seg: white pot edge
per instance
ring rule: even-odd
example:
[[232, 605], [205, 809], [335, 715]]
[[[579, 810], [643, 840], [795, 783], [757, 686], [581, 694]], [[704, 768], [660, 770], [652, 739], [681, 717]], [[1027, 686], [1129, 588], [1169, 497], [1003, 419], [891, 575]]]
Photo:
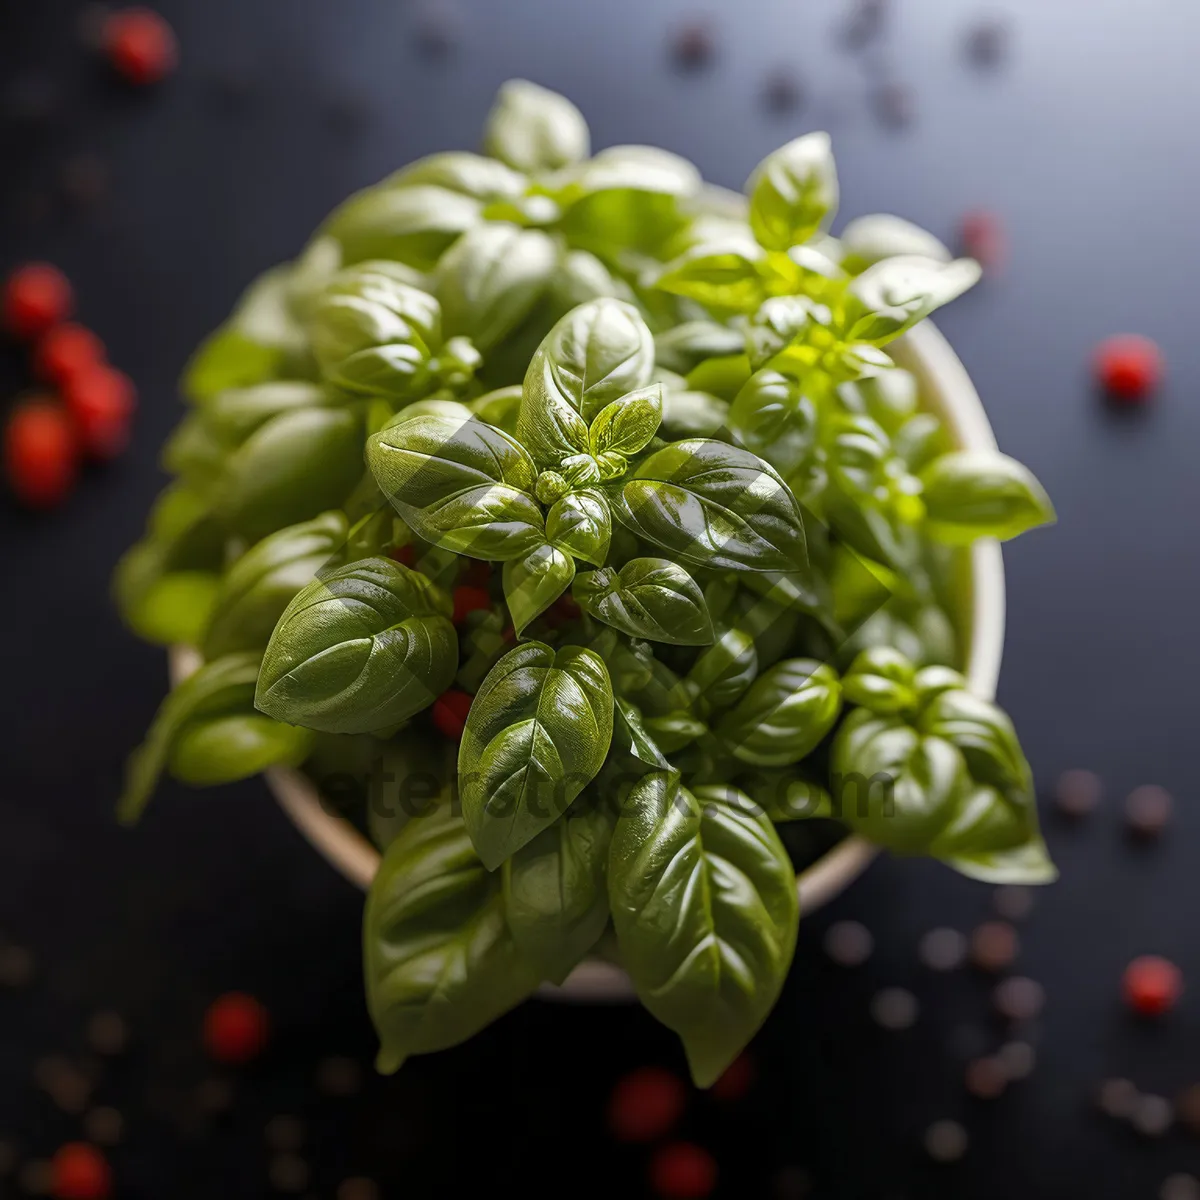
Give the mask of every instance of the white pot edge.
[[[941, 333], [927, 319], [891, 347], [895, 360], [918, 377], [924, 402], [944, 419], [956, 444], [965, 449], [996, 450], [996, 440], [975, 387], [960, 360]], [[265, 773], [267, 786], [297, 828], [337, 871], [362, 890], [369, 888], [381, 858], [372, 844], [349, 822], [326, 811], [312, 783], [298, 771], [274, 767]], [[1003, 650], [1005, 621], [1005, 585], [1000, 543], [987, 539], [972, 548], [969, 606], [969, 641], [966, 673], [973, 692], [990, 699], [995, 696]], [[859, 837], [849, 837], [796, 878], [803, 913], [812, 911], [842, 892], [866, 867], [878, 851]], [[561, 986], [543, 985], [537, 993], [545, 999], [587, 1003], [623, 1002], [636, 998], [627, 974], [617, 966], [597, 960], [583, 961]], [[195, 670], [200, 658], [190, 647], [172, 647], [169, 664], [172, 683], [176, 683]]]

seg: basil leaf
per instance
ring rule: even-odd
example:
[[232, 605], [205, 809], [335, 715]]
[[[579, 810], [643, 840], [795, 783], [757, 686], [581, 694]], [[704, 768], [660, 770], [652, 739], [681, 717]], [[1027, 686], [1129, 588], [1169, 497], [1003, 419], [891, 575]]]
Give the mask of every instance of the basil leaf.
[[364, 952], [368, 1009], [382, 1043], [376, 1065], [384, 1073], [394, 1073], [410, 1055], [442, 1050], [468, 1039], [530, 994], [539, 980], [520, 955], [506, 923], [499, 879], [483, 869], [462, 823], [445, 804], [433, 815], [409, 822], [389, 845], [369, 890], [364, 917]]
[[536, 481], [536, 468], [522, 445], [503, 431], [475, 418], [464, 420], [428, 415], [406, 420], [371, 437], [367, 443], [367, 464], [382, 490], [410, 528], [421, 537], [446, 550], [497, 561], [521, 557], [545, 542], [542, 512], [532, 494]]
[[838, 182], [828, 134], [819, 131], [797, 138], [764, 159], [747, 182], [746, 191], [750, 199], [750, 225], [759, 244], [769, 250], [786, 250], [809, 239], [828, 224], [836, 211], [839, 198]]
[[265, 423], [229, 457], [223, 482], [216, 494], [217, 515], [233, 530], [254, 541], [280, 528], [307, 520], [344, 503], [362, 475], [362, 426], [359, 417], [347, 410], [315, 408], [282, 413]]
[[899, 650], [890, 646], [877, 646], [863, 650], [854, 660], [842, 681], [845, 698], [849, 703], [861, 706], [881, 716], [913, 714], [917, 706], [917, 694], [914, 684], [915, 669], [912, 661]]
[[920, 475], [927, 516], [924, 528], [933, 538], [953, 544], [967, 544], [985, 535], [1007, 540], [1035, 527], [1055, 520], [1053, 507], [1042, 486], [1028, 469], [1013, 459], [997, 453], [960, 451], [940, 455]]
[[527, 626], [550, 606], [570, 585], [575, 575], [574, 559], [550, 544], [543, 544], [522, 558], [506, 561], [503, 570], [503, 583], [505, 598], [512, 616], [514, 629], [518, 637], [522, 635]]
[[663, 405], [661, 384], [653, 384], [613, 401], [600, 411], [590, 424], [589, 437], [592, 454], [596, 456], [609, 452], [630, 456], [642, 450], [654, 437], [661, 422]]
[[584, 489], [568, 493], [552, 504], [546, 516], [546, 535], [551, 544], [577, 558], [601, 567], [607, 558], [612, 532], [611, 514], [608, 503], [602, 492], [595, 489]]
[[709, 731], [706, 723], [685, 711], [679, 711], [665, 715], [647, 718], [644, 723], [645, 730], [664, 753], [672, 754], [690, 745]]
[[354, 263], [370, 259], [395, 260], [423, 271], [432, 271], [445, 250], [464, 232], [480, 222], [483, 204], [478, 200], [445, 187], [424, 185], [394, 187], [385, 183], [358, 193], [342, 204], [325, 223], [324, 232], [341, 243], [344, 261]]
[[1031, 771], [1022, 751], [1011, 721], [998, 706], [967, 691], [958, 673], [935, 667], [925, 669], [916, 676], [916, 685], [923, 698], [930, 696], [929, 684], [931, 676], [942, 677], [942, 682], [921, 713], [919, 725], [922, 730], [951, 742], [960, 750], [974, 779], [1009, 793], [1025, 808], [1033, 804], [1033, 784]]
[[682, 1037], [694, 1081], [703, 1088], [713, 1083], [756, 1032], [777, 1000], [794, 951], [798, 919], [798, 903], [793, 869], [774, 829], [744, 796], [744, 805], [729, 803], [726, 788], [690, 794], [664, 773], [654, 773], [635, 786], [614, 832], [609, 863], [609, 896], [621, 957], [646, 1008]]
[[488, 117], [484, 137], [484, 146], [487, 152], [516, 170], [527, 173], [552, 171], [586, 159], [590, 152], [590, 137], [586, 121], [576, 106], [563, 96], [525, 80], [510, 80], [501, 86], [495, 103]]
[[746, 353], [755, 371], [766, 366], [796, 343], [803, 343], [808, 361], [802, 365], [810, 366], [815, 355], [807, 343], [809, 334], [816, 329], [824, 329], [832, 323], [832, 315], [829, 309], [802, 295], [773, 296], [763, 302], [747, 322], [744, 343]]
[[541, 643], [533, 642], [510, 651], [489, 674], [472, 705], [460, 747], [459, 784], [464, 817], [474, 846], [491, 871], [559, 817], [602, 766], [611, 740], [613, 699], [610, 681], [603, 660], [590, 650], [569, 646], [556, 651]]
[[609, 911], [605, 872], [614, 823], [603, 802], [585, 792], [561, 818], [512, 855], [503, 865], [503, 895], [508, 928], [522, 955], [543, 978], [560, 985], [586, 953], [593, 948], [608, 924]]
[[160, 463], [165, 471], [206, 492], [220, 476], [228, 448], [217, 435], [204, 412], [194, 412], [188, 414], [168, 437], [160, 456]]
[[756, 679], [734, 708], [725, 715], [717, 727], [717, 732], [727, 743], [733, 755], [740, 760], [757, 766], [778, 767], [796, 763], [808, 756], [832, 728], [840, 712], [842, 690], [836, 672], [828, 666], [811, 659], [790, 659], [776, 664]]
[[308, 522], [283, 528], [254, 545], [226, 571], [221, 580], [202, 645], [207, 660], [236, 652], [264, 648], [289, 602], [344, 550], [349, 532], [345, 515], [334, 510]]
[[305, 381], [280, 380], [262, 383], [251, 387], [225, 389], [206, 402], [201, 410], [202, 420], [215, 438], [227, 446], [238, 446], [269, 420], [281, 414], [329, 406], [332, 398], [328, 390], [320, 384]]
[[483, 353], [507, 338], [528, 316], [538, 302], [553, 275], [560, 255], [555, 243], [547, 234], [500, 222], [490, 222], [466, 233], [442, 258], [436, 276], [437, 293], [442, 306], [447, 334], [466, 334]]
[[686, 676], [686, 688], [705, 711], [718, 711], [734, 703], [747, 689], [758, 674], [759, 666], [754, 638], [747, 630], [734, 626], [721, 631], [716, 641], [701, 653]]
[[740, 354], [743, 349], [743, 339], [737, 331], [710, 320], [692, 320], [678, 324], [655, 334], [655, 359], [657, 366], [685, 375], [709, 358]]
[[696, 167], [686, 159], [657, 147], [641, 145], [619, 145], [603, 149], [577, 168], [563, 192], [564, 203], [571, 204], [582, 196], [604, 192], [623, 191], [649, 193], [680, 198], [690, 197], [700, 190], [702, 179]]
[[753, 311], [768, 295], [760, 269], [762, 250], [748, 241], [732, 240], [727, 242], [706, 244], [693, 248], [680, 257], [667, 264], [655, 282], [656, 288], [670, 294], [688, 298], [708, 307], [743, 312]]
[[123, 789], [117, 805], [117, 817], [122, 823], [131, 824], [140, 817], [180, 737], [193, 723], [231, 714], [252, 715], [255, 684], [260, 663], [257, 654], [239, 654], [225, 657], [205, 664], [172, 690], [163, 701], [141, 746], [129, 757]]
[[740, 778], [739, 783], [744, 792], [772, 823], [777, 824], [800, 820], [829, 818], [833, 815], [832, 800], [828, 789], [816, 780], [798, 773], [794, 767], [784, 769], [760, 770]]
[[725, 401], [701, 391], [687, 390], [666, 390], [663, 396], [663, 413], [660, 434], [669, 440], [697, 437], [725, 439], [730, 407]]
[[194, 786], [213, 786], [252, 777], [273, 766], [298, 767], [308, 757], [313, 741], [313, 731], [281, 723], [269, 717], [247, 712], [191, 722], [181, 730], [170, 750], [167, 767], [174, 778]]
[[913, 255], [886, 259], [870, 267], [850, 283], [846, 290], [844, 322], [846, 339], [882, 345], [894, 339], [938, 308], [961, 295], [977, 282], [982, 273], [978, 263], [968, 258], [946, 263]]
[[690, 563], [708, 568], [779, 571], [807, 564], [805, 537], [800, 511], [789, 489], [767, 463], [745, 450], [708, 439], [689, 439], [666, 446], [650, 455], [608, 493], [616, 517], [634, 533]]
[[772, 370], [758, 370], [743, 387], [729, 410], [730, 429], [740, 444], [769, 463], [785, 476], [793, 474], [812, 459], [817, 448], [818, 416], [817, 404], [796, 380]]
[[699, 585], [681, 566], [662, 558], [639, 558], [626, 563], [619, 571], [603, 568], [576, 577], [572, 594], [583, 609], [601, 621], [631, 636], [682, 645], [706, 644], [714, 639], [712, 623]]
[[457, 638], [450, 620], [450, 601], [422, 575], [384, 558], [370, 558], [333, 570], [308, 585], [292, 599], [278, 622], [264, 657], [255, 700], [256, 707], [278, 719], [332, 733], [370, 732], [393, 726], [426, 707], [451, 685], [458, 663]]
[[517, 436], [539, 465], [552, 468], [561, 466], [570, 457], [589, 453], [590, 443], [587, 423], [572, 404], [558, 383], [555, 366], [542, 345], [531, 361], [524, 381], [521, 404], [517, 419]]
[[872, 214], [857, 218], [848, 223], [839, 238], [845, 255], [843, 266], [855, 273], [884, 259], [900, 256], [917, 256], [947, 263], [953, 259], [952, 253], [934, 236], [911, 222], [890, 214]]
[[889, 368], [869, 377], [841, 384], [837, 390], [838, 399], [847, 410], [873, 418], [889, 435], [894, 435], [915, 415], [918, 405], [918, 388], [916, 380], [909, 372], [896, 368]]
[[429, 155], [395, 172], [381, 185], [386, 188], [410, 187], [417, 185], [431, 185], [485, 201], [512, 200], [520, 197], [525, 191], [526, 181], [521, 174], [493, 158], [468, 152], [452, 151]]
[[123, 621], [136, 635], [149, 642], [163, 646], [199, 644], [209, 621], [219, 590], [219, 577], [213, 572], [197, 570], [166, 570], [163, 565], [161, 548], [151, 542], [142, 542], [131, 548], [119, 561], [114, 576], [114, 592]]
[[518, 417], [522, 396], [522, 389], [519, 384], [489, 392], [470, 402], [469, 407], [473, 414], [488, 424], [496, 426], [515, 438]]

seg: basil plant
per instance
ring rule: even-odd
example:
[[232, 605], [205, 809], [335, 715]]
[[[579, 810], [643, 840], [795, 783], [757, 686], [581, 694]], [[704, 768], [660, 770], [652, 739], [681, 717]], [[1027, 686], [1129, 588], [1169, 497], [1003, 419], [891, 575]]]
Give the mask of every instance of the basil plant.
[[301, 768], [383, 854], [365, 909], [365, 983], [384, 1070], [467, 1038], [547, 982], [560, 983], [588, 955], [621, 964], [649, 1011], [681, 1037], [697, 1084], [712, 1084], [762, 1023], [779, 996], [797, 942], [797, 872], [849, 830], [899, 855], [927, 854], [976, 879], [1041, 883], [1055, 875], [1038, 831], [1031, 773], [1006, 714], [966, 685], [956, 601], [968, 545], [981, 538], [1007, 539], [1053, 518], [1048, 498], [1028, 470], [1004, 455], [957, 450], [887, 346], [976, 280], [978, 267], [896, 218], [862, 217], [831, 237], [839, 190], [828, 137], [811, 133], [772, 153], [752, 175], [741, 207], [703, 186], [693, 166], [659, 150], [621, 146], [590, 156], [587, 124], [566, 99], [520, 81], [504, 86], [486, 126], [485, 154], [434, 154], [345, 202], [296, 261], [266, 273], [198, 352], [183, 379], [189, 410], [164, 451], [172, 481], [116, 574], [115, 595], [130, 626], [149, 641], [196, 646], [204, 664], [169, 695], [130, 767], [120, 814], [136, 819], [164, 771], [195, 785], [238, 779], [272, 767]]

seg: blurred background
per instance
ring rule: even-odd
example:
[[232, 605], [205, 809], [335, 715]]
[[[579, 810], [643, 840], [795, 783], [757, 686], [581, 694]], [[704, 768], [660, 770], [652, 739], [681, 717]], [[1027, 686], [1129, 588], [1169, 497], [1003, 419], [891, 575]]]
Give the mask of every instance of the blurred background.
[[[1063, 880], [1031, 897], [976, 886], [934, 863], [882, 860], [803, 928], [786, 994], [736, 1073], [713, 1096], [690, 1092], [667, 1139], [700, 1147], [717, 1167], [717, 1196], [873, 1200], [1090, 1196], [1188, 1200], [1200, 1194], [1200, 996], [1200, 815], [1192, 804], [1200, 599], [1200, 342], [1195, 338], [1200, 10], [1173, 0], [885, 0], [610, 1], [587, 5], [555, 0], [163, 0], [155, 6], [178, 37], [179, 68], [152, 88], [122, 83], [95, 44], [105, 10], [69, 0], [0, 1], [0, 273], [32, 258], [57, 263], [75, 284], [79, 313], [137, 385], [140, 402], [129, 452], [87, 476], [61, 511], [37, 515], [0, 501], [5, 583], [0, 601], [0, 1195], [45, 1190], [45, 1162], [65, 1142], [103, 1142], [119, 1197], [429, 1197], [511, 1187], [528, 1196], [665, 1194], [661, 1147], [622, 1140], [620, 1080], [641, 1067], [684, 1071], [676, 1041], [637, 1007], [584, 1009], [531, 1001], [469, 1044], [377, 1079], [358, 966], [361, 897], [312, 850], [256, 781], [200, 794], [167, 782], [137, 832], [118, 829], [111, 814], [125, 755], [139, 740], [166, 684], [164, 656], [122, 631], [107, 595], [109, 573], [163, 483], [157, 451], [181, 412], [174, 384], [187, 355], [259, 270], [294, 255], [323, 216], [347, 193], [432, 150], [474, 147], [495, 87], [517, 75], [565, 92], [589, 117], [595, 145], [647, 141], [689, 156], [711, 181], [736, 188], [767, 151], [810, 128], [831, 131], [842, 183], [842, 216], [895, 211], [958, 246], [985, 227], [996, 254], [981, 286], [937, 318], [979, 387], [1002, 449], [1030, 465], [1054, 498], [1060, 522], [1007, 548], [1009, 626], [999, 699], [1012, 714], [1041, 785], [1045, 830]], [[271, 1043], [249, 1067], [222, 1070], [204, 1055], [201, 1024], [213, 997], [234, 990], [258, 996], [270, 1017]], [[1120, 333], [1146, 334], [1162, 348], [1167, 376], [1149, 405], [1113, 407], [1094, 382], [1095, 348]], [[1128, 962], [1148, 953], [1174, 960], [1193, 989], [1166, 1017], [1139, 1021], [1121, 994]], [[1130, 838], [1125, 800], [1145, 784], [1164, 786], [1176, 801], [1159, 836]], [[1083, 819], [1059, 812], [1055, 783], [1067, 768], [1096, 772], [1103, 798]], [[6, 407], [31, 383], [25, 353], [0, 348], [0, 394]], [[965, 934], [994, 969], [933, 970], [957, 945], [940, 927]], [[1009, 1085], [994, 1099], [980, 1064], [1005, 1046]]]

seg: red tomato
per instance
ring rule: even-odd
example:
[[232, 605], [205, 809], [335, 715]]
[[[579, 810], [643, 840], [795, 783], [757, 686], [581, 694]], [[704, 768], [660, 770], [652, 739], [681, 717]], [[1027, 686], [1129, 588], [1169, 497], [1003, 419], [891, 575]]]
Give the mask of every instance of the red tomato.
[[49, 508], [61, 503], [73, 488], [78, 468], [78, 445], [72, 425], [64, 409], [54, 402], [39, 400], [19, 406], [9, 417], [4, 440], [4, 463], [9, 482], [18, 499], [30, 507]]
[[112, 1191], [112, 1173], [107, 1161], [98, 1149], [86, 1143], [68, 1143], [59, 1148], [52, 1159], [50, 1193], [57, 1200], [107, 1200]]
[[457, 625], [463, 622], [472, 612], [491, 609], [491, 601], [489, 593], [482, 588], [470, 586], [459, 586], [454, 589], [453, 596], [453, 622]]
[[131, 418], [136, 401], [136, 391], [130, 379], [121, 372], [105, 365], [93, 365], [70, 378], [64, 392], [66, 405], [77, 426], [84, 451], [93, 458], [110, 459], [123, 451], [128, 444]]
[[1123, 989], [1126, 1001], [1134, 1011], [1143, 1016], [1160, 1016], [1171, 1010], [1179, 999], [1183, 989], [1182, 975], [1178, 967], [1167, 959], [1156, 956], [1142, 956], [1132, 961], [1126, 969], [1123, 979]]
[[106, 355], [104, 344], [92, 331], [79, 324], [67, 322], [50, 329], [38, 342], [34, 354], [34, 369], [38, 376], [48, 383], [64, 386], [76, 375], [87, 369], [103, 363]]
[[24, 339], [34, 338], [65, 320], [71, 313], [74, 303], [73, 290], [65, 275], [55, 267], [46, 263], [31, 263], [17, 269], [7, 278], [3, 298], [3, 325], [12, 336]]
[[113, 13], [105, 23], [103, 41], [108, 58], [118, 73], [130, 83], [140, 86], [158, 82], [176, 67], [178, 60], [178, 44], [173, 30], [161, 15], [149, 9], [131, 8]]
[[269, 1014], [263, 1004], [252, 996], [237, 991], [219, 996], [208, 1008], [203, 1020], [203, 1041], [208, 1054], [216, 1061], [232, 1065], [246, 1064], [259, 1056], [269, 1040], [270, 1026]]
[[718, 1172], [716, 1162], [707, 1150], [693, 1143], [679, 1142], [665, 1145], [654, 1154], [650, 1166], [650, 1180], [656, 1193], [667, 1200], [701, 1200], [711, 1194], [716, 1185]]
[[686, 1104], [687, 1090], [683, 1082], [670, 1071], [657, 1067], [643, 1067], [630, 1072], [617, 1082], [609, 1099], [608, 1122], [612, 1135], [620, 1141], [644, 1143], [664, 1137], [675, 1127], [682, 1115]]
[[461, 739], [473, 699], [472, 695], [457, 689], [451, 689], [441, 695], [432, 705], [432, 716], [435, 725], [441, 733], [449, 739], [457, 741]]
[[1164, 368], [1163, 357], [1157, 345], [1148, 338], [1137, 335], [1120, 335], [1108, 339], [1099, 346], [1095, 354], [1095, 372], [1099, 383], [1108, 394], [1114, 398], [1128, 403], [1143, 403], [1161, 381]]

